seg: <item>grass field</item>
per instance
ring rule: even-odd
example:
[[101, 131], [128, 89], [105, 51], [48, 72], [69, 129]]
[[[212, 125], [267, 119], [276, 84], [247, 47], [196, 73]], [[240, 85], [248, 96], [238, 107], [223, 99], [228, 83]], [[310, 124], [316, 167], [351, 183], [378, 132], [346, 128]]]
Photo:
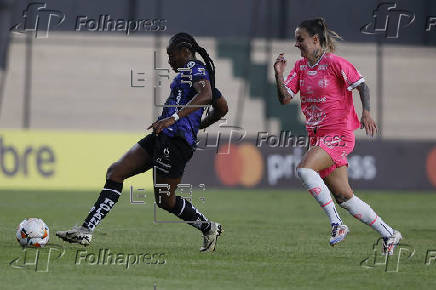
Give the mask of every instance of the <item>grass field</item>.
[[[375, 257], [372, 247], [378, 236], [372, 229], [356, 220], [343, 210], [339, 209], [343, 219], [350, 228], [350, 234], [342, 244], [334, 248], [328, 246], [329, 230], [328, 220], [310, 195], [300, 191], [275, 191], [245, 190], [207, 191], [205, 203], [199, 202], [194, 191], [194, 200], [210, 219], [222, 222], [225, 232], [219, 240], [216, 253], [202, 254], [198, 252], [202, 239], [201, 234], [189, 225], [169, 223], [153, 223], [153, 206], [150, 196], [145, 199], [146, 205], [130, 204], [127, 189], [114, 209], [96, 230], [92, 246], [86, 248], [61, 242], [55, 235], [55, 231], [68, 228], [82, 220], [98, 195], [94, 192], [49, 192], [1, 191], [0, 258], [0, 289], [198, 289], [434, 289], [436, 285], [436, 260], [429, 265], [425, 264], [427, 250], [436, 249], [436, 231], [433, 217], [436, 211], [436, 194], [408, 192], [396, 194], [389, 192], [367, 192], [358, 195], [369, 203], [385, 220], [400, 230], [405, 238], [402, 242], [408, 250], [414, 248], [415, 254], [407, 259], [407, 250], [400, 258], [398, 272], [386, 272], [384, 265], [361, 267], [360, 262], [368, 257]], [[20, 270], [9, 263], [24, 254], [15, 239], [16, 226], [26, 216], [40, 217], [49, 225], [51, 233], [50, 243], [63, 246], [66, 254], [59, 258], [54, 250], [48, 265], [48, 272], [36, 272], [34, 266], [29, 265]], [[158, 264], [133, 264], [127, 270], [125, 265], [90, 264], [83, 259], [76, 265], [77, 255], [98, 254], [100, 249], [107, 249], [112, 253], [129, 254], [161, 253]], [[158, 220], [175, 220], [172, 216], [159, 209]], [[396, 271], [396, 256], [388, 262], [388, 271]], [[29, 254], [35, 255], [35, 250], [29, 250]]]

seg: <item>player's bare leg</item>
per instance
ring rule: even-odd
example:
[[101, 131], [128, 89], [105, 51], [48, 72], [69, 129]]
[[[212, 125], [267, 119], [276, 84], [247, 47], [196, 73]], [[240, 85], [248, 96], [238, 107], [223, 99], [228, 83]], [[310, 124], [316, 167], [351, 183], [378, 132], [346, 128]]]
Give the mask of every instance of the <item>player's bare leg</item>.
[[348, 182], [348, 174], [346, 165], [336, 169], [328, 176], [324, 179], [326, 184], [334, 195], [338, 204], [343, 208], [345, 208], [349, 213], [362, 222], [370, 226], [379, 233], [383, 237], [384, 241], [382, 252], [392, 255], [394, 250], [394, 249], [402, 238], [401, 233], [398, 231], [394, 230], [382, 220], [368, 204], [361, 200], [354, 194]]
[[93, 207], [91, 209], [82, 226], [76, 226], [69, 230], [56, 232], [56, 235], [65, 241], [72, 243], [78, 243], [86, 246], [90, 244], [92, 237], [92, 233], [95, 228], [110, 211], [118, 200], [122, 192], [123, 181], [128, 178], [151, 168], [151, 159], [148, 153], [139, 145], [135, 143], [135, 145], [116, 162], [115, 162], [108, 168], [106, 176], [106, 181], [105, 185]]
[[201, 231], [203, 234], [203, 245], [200, 249], [201, 252], [210, 251], [215, 251], [216, 243], [223, 230], [221, 225], [215, 222], [209, 220], [193, 206], [191, 202], [180, 196], [175, 196], [175, 191], [180, 183], [182, 178], [169, 178], [156, 173], [155, 196], [156, 202], [159, 207], [166, 210]]
[[348, 233], [348, 226], [343, 225], [330, 194], [330, 191], [318, 173], [321, 170], [329, 167], [333, 165], [333, 162], [328, 153], [318, 146], [314, 146], [307, 151], [297, 168], [297, 175], [302, 180], [305, 187], [309, 192], [317, 201], [328, 217], [332, 228], [331, 232], [330, 245], [333, 246], [342, 241]]

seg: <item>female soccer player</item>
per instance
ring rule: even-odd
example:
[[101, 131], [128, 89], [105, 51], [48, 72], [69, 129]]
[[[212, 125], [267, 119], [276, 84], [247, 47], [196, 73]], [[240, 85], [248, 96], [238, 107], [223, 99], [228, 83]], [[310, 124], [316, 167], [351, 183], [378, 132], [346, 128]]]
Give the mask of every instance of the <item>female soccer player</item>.
[[[171, 91], [161, 115], [149, 128], [153, 128], [153, 133], [148, 135], [137, 143], [118, 161], [112, 164], [107, 170], [106, 183], [99, 197], [89, 213], [82, 226], [66, 231], [58, 231], [56, 235], [66, 241], [86, 245], [90, 243], [93, 230], [109, 212], [118, 200], [121, 194], [124, 180], [139, 173], [154, 169], [155, 197], [158, 206], [177, 216], [202, 232], [204, 237], [203, 244], [199, 251], [214, 251], [217, 239], [222, 231], [222, 226], [218, 223], [210, 221], [189, 202], [180, 196], [175, 196], [175, 191], [181, 180], [186, 163], [191, 159], [196, 143], [196, 139], [199, 128], [205, 128], [218, 120], [228, 112], [227, 102], [215, 86], [215, 67], [206, 50], [200, 46], [192, 36], [186, 33], [178, 33], [171, 38], [167, 50], [170, 65], [174, 71], [179, 72], [170, 85]], [[203, 107], [211, 103], [213, 109], [202, 121]], [[196, 53], [200, 54], [206, 64], [196, 59]]]
[[[376, 132], [376, 125], [370, 114], [370, 102], [369, 89], [364, 79], [353, 65], [345, 59], [334, 54], [335, 48], [334, 38], [341, 39], [335, 32], [328, 29], [323, 18], [302, 21], [295, 31], [296, 47], [300, 50], [302, 58], [296, 62], [285, 81], [283, 75], [286, 62], [282, 53], [277, 57], [274, 67], [279, 100], [282, 105], [288, 104], [300, 90], [301, 108], [306, 118], [306, 127], [308, 134], [310, 146], [297, 168], [297, 175], [302, 181], [304, 186], [318, 202], [329, 218], [332, 227], [330, 242], [331, 247], [342, 241], [347, 235], [349, 231], [347, 226], [343, 224], [329, 193], [332, 192], [338, 204], [356, 218], [375, 229], [383, 238], [383, 253], [392, 254], [395, 247], [402, 237], [399, 231], [394, 230], [381, 219], [370, 206], [355, 195], [348, 182], [347, 165], [347, 156], [352, 152], [355, 142], [354, 130], [358, 128], [365, 128], [367, 134], [373, 136]], [[352, 92], [354, 88], [358, 89], [363, 108], [360, 124], [353, 105]]]

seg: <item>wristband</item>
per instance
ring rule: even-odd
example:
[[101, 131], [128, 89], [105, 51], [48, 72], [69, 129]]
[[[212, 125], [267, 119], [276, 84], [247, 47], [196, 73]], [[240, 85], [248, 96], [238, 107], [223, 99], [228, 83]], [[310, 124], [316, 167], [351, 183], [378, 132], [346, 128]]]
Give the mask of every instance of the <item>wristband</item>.
[[173, 117], [174, 118], [176, 122], [180, 119], [177, 113], [175, 113], [170, 117]]

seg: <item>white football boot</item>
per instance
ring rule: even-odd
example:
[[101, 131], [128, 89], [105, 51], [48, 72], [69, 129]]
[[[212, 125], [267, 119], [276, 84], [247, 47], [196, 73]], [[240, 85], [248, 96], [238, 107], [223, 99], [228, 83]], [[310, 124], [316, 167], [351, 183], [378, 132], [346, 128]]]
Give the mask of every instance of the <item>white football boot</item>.
[[387, 255], [385, 254], [392, 255], [393, 255], [395, 247], [397, 246], [402, 238], [402, 236], [400, 232], [395, 230], [394, 231], [391, 237], [385, 238], [383, 238], [382, 253], [382, 254]]
[[201, 252], [205, 252], [208, 251], [212, 252], [215, 251], [216, 243], [218, 238], [221, 234], [223, 232], [222, 225], [218, 223], [212, 222], [211, 223], [211, 227], [209, 231], [205, 234], [203, 236], [203, 245], [200, 249]]
[[57, 236], [63, 240], [70, 243], [75, 243], [87, 246], [89, 245], [92, 239], [92, 232], [88, 229], [82, 226], [74, 226], [71, 230], [63, 231], [58, 231], [56, 232], [56, 236]]
[[343, 224], [339, 225], [340, 224], [334, 224], [332, 227], [331, 233], [330, 244], [332, 247], [339, 243], [339, 242], [343, 241], [349, 232], [349, 230], [347, 226]]

